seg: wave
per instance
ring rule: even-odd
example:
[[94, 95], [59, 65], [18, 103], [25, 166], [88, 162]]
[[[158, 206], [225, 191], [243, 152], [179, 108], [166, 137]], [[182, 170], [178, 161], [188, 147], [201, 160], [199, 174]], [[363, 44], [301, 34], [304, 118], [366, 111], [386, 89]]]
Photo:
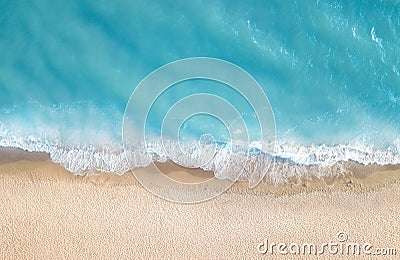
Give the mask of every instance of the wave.
[[9, 147], [22, 149], [31, 152], [45, 152], [49, 154], [52, 161], [61, 165], [66, 169], [76, 175], [85, 175], [91, 171], [108, 172], [121, 175], [133, 168], [145, 167], [154, 162], [163, 162], [170, 160], [184, 167], [197, 168], [214, 171], [216, 177], [222, 179], [236, 180], [238, 175], [240, 180], [252, 181], [264, 176], [264, 178], [275, 183], [286, 182], [293, 179], [334, 176], [338, 176], [348, 172], [350, 163], [381, 166], [400, 164], [400, 138], [391, 145], [384, 147], [377, 147], [357, 142], [338, 145], [311, 145], [307, 146], [278, 140], [273, 153], [262, 151], [254, 147], [249, 149], [242, 147], [233, 147], [226, 143], [210, 143], [199, 146], [191, 144], [183, 145], [175, 141], [155, 139], [147, 143], [124, 148], [122, 143], [114, 146], [76, 145], [72, 146], [49, 141], [32, 136], [28, 138], [20, 138], [0, 127], [0, 147]]

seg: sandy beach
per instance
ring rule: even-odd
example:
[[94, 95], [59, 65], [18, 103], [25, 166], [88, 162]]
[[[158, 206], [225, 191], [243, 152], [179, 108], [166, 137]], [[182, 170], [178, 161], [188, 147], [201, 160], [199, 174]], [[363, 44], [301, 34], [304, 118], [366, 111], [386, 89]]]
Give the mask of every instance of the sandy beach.
[[[121, 176], [105, 173], [93, 173], [89, 176], [75, 176], [50, 160], [46, 154], [29, 153], [3, 149], [0, 153], [0, 259], [139, 259], [274, 259], [289, 258], [300, 259], [318, 258], [349, 259], [361, 257], [376, 259], [392, 259], [394, 253], [400, 254], [400, 170], [396, 167], [364, 176], [343, 176], [328, 187], [323, 181], [313, 180], [296, 185], [274, 185], [262, 183], [253, 190], [249, 190], [246, 183], [237, 183], [231, 189], [214, 199], [206, 202], [189, 205], [173, 203], [157, 198], [142, 187], [130, 172]], [[210, 173], [200, 171], [190, 172], [183, 168], [165, 164], [170, 170], [169, 174], [189, 178], [210, 177]], [[340, 243], [356, 243], [360, 245], [371, 244], [369, 250], [356, 255], [339, 252]], [[315, 245], [322, 255], [300, 251], [306, 243]], [[338, 253], [334, 248], [323, 247], [324, 243], [338, 243]], [[292, 244], [299, 244], [299, 254], [293, 254], [297, 249]], [[377, 256], [378, 252], [392, 255]], [[277, 244], [283, 244], [287, 247], [279, 248]]]

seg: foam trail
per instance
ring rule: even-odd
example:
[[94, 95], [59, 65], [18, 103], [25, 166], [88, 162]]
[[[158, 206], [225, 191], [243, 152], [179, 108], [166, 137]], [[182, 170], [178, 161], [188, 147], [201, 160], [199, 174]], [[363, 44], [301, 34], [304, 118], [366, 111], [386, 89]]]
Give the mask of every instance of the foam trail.
[[[281, 142], [274, 154], [269, 154], [256, 149], [252, 149], [247, 151], [239, 147], [233, 149], [227, 144], [217, 144], [217, 151], [214, 144], [200, 148], [194, 147], [190, 151], [191, 157], [180, 157], [182, 144], [173, 141], [163, 142], [156, 140], [141, 146], [129, 147], [124, 150], [122, 146], [114, 147], [78, 146], [74, 147], [48, 142], [31, 137], [28, 141], [24, 139], [17, 139], [14, 134], [7, 136], [1, 131], [0, 147], [14, 147], [29, 151], [50, 153], [50, 157], [54, 162], [59, 163], [68, 170], [77, 175], [84, 175], [93, 170], [118, 174], [122, 174], [130, 170], [126, 160], [127, 156], [134, 167], [145, 167], [155, 161], [163, 162], [170, 160], [187, 167], [200, 168], [214, 171], [216, 178], [234, 180], [239, 173], [240, 179], [250, 181], [266, 173], [262, 171], [257, 171], [253, 169], [264, 169], [273, 161], [273, 166], [269, 170], [268, 178], [275, 182], [282, 182], [294, 177], [298, 178], [307, 177], [320, 177], [343, 174], [348, 171], [344, 167], [340, 168], [341, 163], [356, 162], [363, 165], [391, 165], [400, 164], [400, 146], [398, 141], [397, 146], [391, 146], [381, 150], [363, 145], [357, 147], [355, 144], [330, 146], [325, 145], [317, 146], [302, 146], [286, 145]], [[208, 150], [210, 154], [205, 156], [212, 158], [205, 163], [204, 157]], [[186, 158], [182, 162], [179, 158]]]

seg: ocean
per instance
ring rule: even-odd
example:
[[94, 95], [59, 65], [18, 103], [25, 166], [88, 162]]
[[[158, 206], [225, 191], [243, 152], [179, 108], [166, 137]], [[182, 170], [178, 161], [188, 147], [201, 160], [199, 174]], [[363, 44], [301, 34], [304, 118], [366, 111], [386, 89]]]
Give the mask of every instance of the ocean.
[[[226, 1], [54, 1], [0, 1], [0, 147], [10, 147], [49, 153], [52, 160], [79, 176], [91, 170], [104, 171], [121, 174], [133, 167], [147, 166], [154, 161], [172, 160], [180, 165], [213, 170], [218, 178], [237, 179], [235, 171], [246, 163], [265, 166], [245, 168], [241, 178], [250, 180], [266, 174], [276, 181], [283, 181], [306, 174], [318, 176], [343, 173], [337, 166], [350, 161], [365, 165], [392, 165], [400, 162], [400, 1]], [[250, 104], [231, 88], [219, 82], [197, 79], [177, 84], [162, 93], [149, 111], [145, 125], [133, 125], [139, 131], [145, 127], [149, 136], [146, 140], [138, 139], [126, 145], [123, 138], [124, 114], [135, 88], [153, 71], [172, 62], [193, 57], [209, 57], [238, 65], [259, 83], [268, 100], [263, 105], [272, 110], [274, 122], [274, 143], [265, 150], [257, 130], [258, 125]], [[202, 100], [190, 102], [175, 110], [182, 116], [190, 109], [192, 115], [170, 127], [161, 127], [166, 113], [187, 96], [194, 97], [198, 93], [204, 96]], [[242, 140], [228, 131], [226, 127], [241, 118], [250, 133]], [[205, 107], [215, 112], [228, 111], [228, 106], [235, 108], [238, 113], [228, 113], [227, 122], [204, 112]], [[135, 111], [131, 110], [128, 116], [135, 118]], [[132, 159], [128, 166], [125, 154]], [[147, 88], [148, 94], [154, 94], [152, 88]], [[232, 151], [239, 151], [232, 159]], [[275, 167], [269, 167], [272, 159]]]

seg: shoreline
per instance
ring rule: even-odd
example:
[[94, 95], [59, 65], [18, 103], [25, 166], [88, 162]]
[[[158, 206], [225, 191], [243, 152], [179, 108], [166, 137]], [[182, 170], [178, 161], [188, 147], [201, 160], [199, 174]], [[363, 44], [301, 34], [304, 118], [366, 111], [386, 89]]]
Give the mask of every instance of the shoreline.
[[[348, 164], [352, 170], [343, 174], [331, 177], [331, 176], [320, 178], [314, 177], [308, 178], [294, 179], [290, 182], [286, 183], [272, 183], [267, 180], [267, 175], [257, 186], [252, 189], [248, 188], [248, 181], [236, 181], [225, 193], [234, 193], [258, 195], [265, 195], [272, 194], [277, 196], [282, 195], [293, 195], [298, 193], [344, 191], [349, 191], [359, 193], [373, 191], [386, 186], [400, 184], [400, 165], [394, 165], [376, 166], [364, 166], [353, 162]], [[27, 176], [21, 175], [17, 177], [28, 178], [33, 178], [39, 180], [47, 180], [89, 183], [97, 185], [107, 185], [112, 186], [119, 185], [123, 186], [130, 185], [136, 185], [141, 186], [131, 171], [126, 172], [120, 175], [106, 172], [90, 171], [83, 175], [76, 175], [70, 172], [57, 163], [52, 162], [48, 154], [40, 152], [29, 152], [14, 148], [0, 148], [0, 175], [7, 174], [11, 174], [13, 168], [18, 167], [24, 168], [30, 165], [43, 169], [40, 174]], [[197, 168], [193, 169], [180, 166], [171, 161], [163, 163], [156, 163], [157, 167], [161, 169], [170, 178], [180, 182], [193, 183], [205, 181], [214, 176], [212, 171], [206, 171]], [[140, 168], [134, 170], [146, 171], [148, 167]], [[13, 175], [20, 173], [14, 171]], [[366, 169], [368, 173], [363, 172]]]

